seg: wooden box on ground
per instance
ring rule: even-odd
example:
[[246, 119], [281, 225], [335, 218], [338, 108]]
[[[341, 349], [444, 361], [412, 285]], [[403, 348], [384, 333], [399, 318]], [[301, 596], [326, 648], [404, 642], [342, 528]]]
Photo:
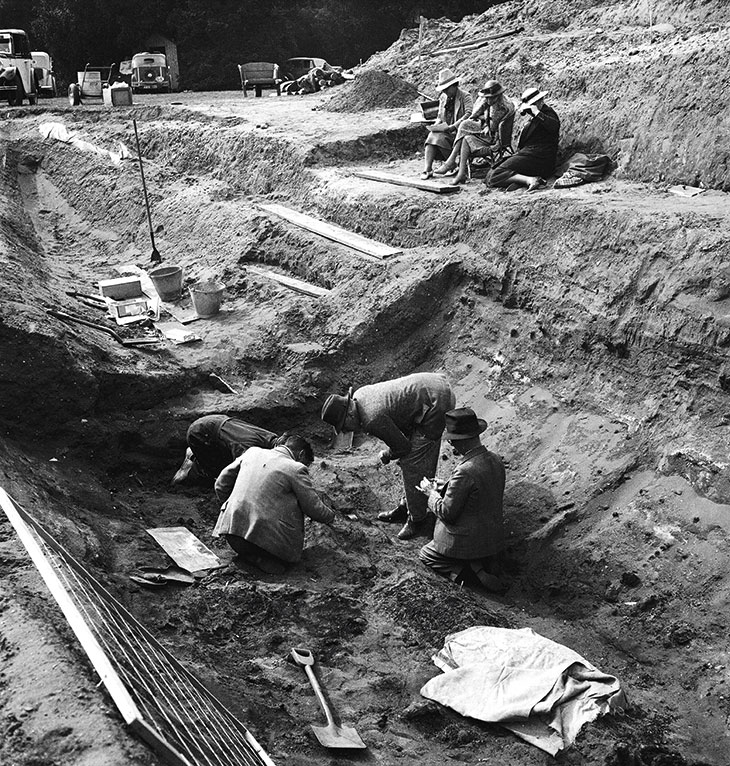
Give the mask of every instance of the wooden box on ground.
[[116, 86], [109, 87], [105, 86], [102, 90], [103, 104], [111, 106], [127, 106], [133, 104], [132, 94], [132, 90], [130, 86], [126, 85], [122, 87]]
[[98, 283], [101, 296], [115, 300], [126, 300], [142, 296], [141, 281], [138, 276], [126, 276], [114, 279], [103, 280]]

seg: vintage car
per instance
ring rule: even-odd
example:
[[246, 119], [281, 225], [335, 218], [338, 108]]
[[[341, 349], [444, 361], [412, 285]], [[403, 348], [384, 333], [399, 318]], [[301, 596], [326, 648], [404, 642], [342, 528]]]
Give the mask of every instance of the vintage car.
[[36, 104], [38, 94], [30, 45], [26, 33], [20, 29], [0, 29], [0, 98], [5, 98], [10, 105], [21, 105], [26, 97], [31, 105]]
[[33, 63], [38, 96], [51, 97], [55, 97], [57, 93], [56, 79], [50, 54], [46, 52], [35, 51], [31, 53]]
[[135, 54], [132, 58], [132, 74], [131, 85], [134, 92], [160, 92], [169, 93], [171, 89], [171, 79], [165, 54], [148, 52]]

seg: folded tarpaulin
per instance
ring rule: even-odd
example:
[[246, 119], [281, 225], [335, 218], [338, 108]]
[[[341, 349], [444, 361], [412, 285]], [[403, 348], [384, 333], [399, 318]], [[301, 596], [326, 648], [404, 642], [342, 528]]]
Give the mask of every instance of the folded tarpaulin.
[[476, 626], [447, 637], [443, 648], [431, 659], [444, 673], [428, 681], [421, 690], [421, 695], [451, 708], [462, 715], [488, 722], [500, 723], [520, 737], [553, 755], [572, 744], [584, 724], [626, 704], [618, 679], [601, 672], [571, 649], [541, 636], [528, 628], [516, 630], [492, 627]]

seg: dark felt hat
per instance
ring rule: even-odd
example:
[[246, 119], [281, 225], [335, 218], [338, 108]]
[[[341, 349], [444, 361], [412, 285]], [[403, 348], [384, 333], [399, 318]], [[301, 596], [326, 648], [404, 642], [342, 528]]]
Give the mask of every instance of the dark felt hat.
[[349, 388], [347, 396], [343, 396], [335, 394], [329, 396], [324, 403], [321, 413], [321, 419], [334, 427], [338, 433], [341, 432], [345, 422], [350, 402], [352, 398], [353, 389]]
[[502, 94], [504, 90], [500, 83], [494, 80], [488, 80], [479, 92], [484, 95], [493, 97]]
[[443, 437], [447, 440], [457, 440], [475, 437], [485, 431], [487, 427], [486, 421], [477, 417], [474, 411], [470, 408], [456, 408], [445, 413], [446, 429]]

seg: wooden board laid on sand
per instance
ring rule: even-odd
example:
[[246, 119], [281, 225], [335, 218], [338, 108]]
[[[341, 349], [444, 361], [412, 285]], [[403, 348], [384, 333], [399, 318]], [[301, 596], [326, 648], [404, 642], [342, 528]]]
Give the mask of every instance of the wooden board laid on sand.
[[312, 217], [308, 215], [277, 204], [261, 204], [261, 209], [277, 216], [299, 227], [346, 246], [356, 251], [381, 260], [401, 254], [402, 250], [362, 236], [338, 226]]
[[267, 278], [277, 282], [290, 289], [313, 297], [320, 297], [329, 294], [330, 290], [303, 281], [295, 278], [282, 275], [264, 268], [259, 267], [246, 264], [245, 268], [250, 273]]
[[369, 170], [353, 171], [354, 176], [366, 179], [410, 187], [441, 194], [458, 192], [461, 186], [454, 186], [430, 180], [421, 180], [405, 176], [395, 175], [381, 171]]

